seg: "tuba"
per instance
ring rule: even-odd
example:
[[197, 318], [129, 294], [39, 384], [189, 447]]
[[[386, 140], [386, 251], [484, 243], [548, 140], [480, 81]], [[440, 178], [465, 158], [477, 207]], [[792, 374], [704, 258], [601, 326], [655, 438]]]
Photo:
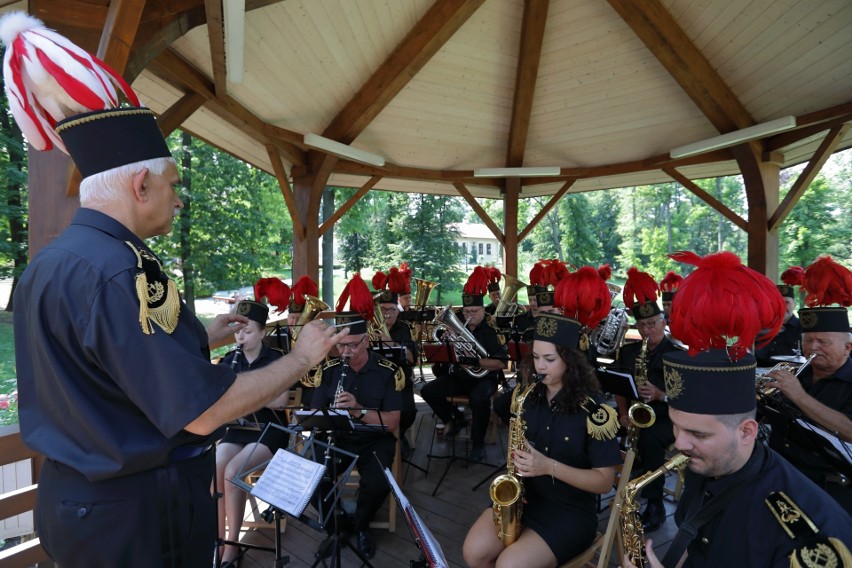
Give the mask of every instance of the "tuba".
[[536, 376], [536, 380], [522, 389], [521, 383], [517, 385], [513, 393], [510, 409], [512, 416], [509, 423], [507, 465], [507, 472], [494, 479], [489, 487], [489, 493], [493, 503], [492, 507], [495, 526], [498, 530], [498, 537], [505, 547], [515, 542], [522, 532], [523, 496], [523, 486], [522, 479], [515, 474], [515, 467], [512, 454], [514, 449], [522, 449], [526, 446], [525, 438], [526, 424], [523, 418], [524, 403], [526, 398], [539, 381], [540, 376]]
[[[466, 327], [466, 323], [462, 323], [452, 309], [452, 305], [448, 305], [437, 314], [432, 322], [433, 326], [432, 337], [434, 341], [439, 342], [445, 340], [452, 346], [456, 359], [469, 358], [486, 358], [490, 355]], [[484, 378], [490, 371], [479, 367], [462, 366], [465, 372], [475, 378]], [[444, 331], [443, 337], [439, 334]]]
[[414, 309], [420, 311], [424, 309], [428, 302], [429, 297], [433, 289], [439, 285], [439, 283], [416, 278], [414, 279], [416, 287], [416, 292], [414, 302]]
[[680, 452], [656, 470], [648, 472], [628, 483], [624, 488], [621, 495], [623, 501], [618, 508], [622, 542], [625, 553], [632, 563], [638, 568], [644, 568], [648, 565], [644, 550], [645, 546], [644, 532], [642, 522], [638, 512], [640, 506], [636, 499], [640, 491], [649, 483], [661, 475], [664, 475], [670, 471], [680, 471], [686, 466], [690, 458]]
[[[629, 327], [628, 312], [627, 307], [613, 307], [608, 315], [591, 333], [589, 339], [591, 344], [595, 346], [597, 353], [602, 356], [607, 356], [615, 353], [620, 347], [623, 341], [625, 335]], [[621, 291], [621, 287], [611, 283], [606, 283], [613, 301]]]
[[[628, 417], [631, 424], [628, 430], [628, 447], [632, 449], [636, 449], [636, 443], [638, 439], [638, 429], [648, 428], [654, 424], [656, 418], [655, 412], [651, 406], [640, 401], [636, 401], [630, 407], [628, 411]], [[634, 377], [637, 387], [645, 385], [648, 381], [647, 368], [647, 352], [648, 338], [642, 340], [642, 345], [635, 364], [636, 371]]]
[[[303, 326], [317, 318], [323, 311], [329, 308], [327, 304], [317, 297], [305, 294], [305, 306], [291, 332], [292, 341], [296, 340], [300, 331]], [[307, 374], [300, 379], [300, 383], [305, 387], [312, 388], [319, 386], [322, 378], [322, 365], [320, 364], [311, 372]]]
[[506, 282], [502, 291], [500, 299], [495, 310], [495, 316], [504, 317], [512, 317], [519, 313], [519, 311], [524, 309], [515, 302], [518, 291], [522, 288], [528, 285], [515, 277], [503, 273], [503, 277]]

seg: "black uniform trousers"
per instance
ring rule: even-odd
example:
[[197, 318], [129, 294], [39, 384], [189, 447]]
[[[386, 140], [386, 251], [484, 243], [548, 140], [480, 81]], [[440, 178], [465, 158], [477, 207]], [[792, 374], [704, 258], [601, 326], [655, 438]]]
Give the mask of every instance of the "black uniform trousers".
[[[654, 424], [648, 428], [640, 429], [637, 444], [638, 455], [641, 462], [641, 471], [644, 472], [656, 470], [666, 462], [666, 449], [674, 443], [673, 425], [668, 415], [668, 405], [664, 403], [659, 403], [655, 401], [651, 405], [655, 412], [656, 418]], [[642, 496], [647, 499], [662, 499], [665, 480], [665, 476], [660, 476], [645, 486], [642, 491]]]
[[416, 418], [417, 411], [414, 398], [413, 367], [407, 365], [402, 367], [405, 375], [405, 384], [401, 392], [402, 406], [400, 416], [399, 434], [401, 438], [405, 433], [413, 424]]
[[491, 406], [491, 397], [496, 390], [497, 386], [496, 380], [487, 376], [481, 379], [473, 378], [462, 370], [458, 370], [438, 377], [424, 386], [421, 391], [421, 396], [429, 405], [442, 422], [447, 423], [457, 414], [457, 409], [447, 399], [452, 396], [467, 395], [469, 398], [472, 417], [471, 440], [473, 444], [483, 444], [490, 418]]
[[149, 566], [177, 568], [209, 568], [213, 554], [216, 537], [216, 506], [210, 490], [215, 464], [212, 450], [197, 457], [150, 470], [102, 481], [90, 481], [75, 470], [52, 460], [46, 460], [39, 480], [36, 513], [36, 526], [43, 546], [53, 560], [64, 568], [114, 568], [120, 566]]

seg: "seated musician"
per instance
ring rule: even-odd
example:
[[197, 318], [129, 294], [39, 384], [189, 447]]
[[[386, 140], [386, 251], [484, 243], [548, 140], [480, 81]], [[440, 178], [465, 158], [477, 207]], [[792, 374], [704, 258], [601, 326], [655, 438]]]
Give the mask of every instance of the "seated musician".
[[[750, 332], [742, 322], [759, 322], [769, 330], [780, 324], [780, 312], [776, 321], [764, 321], [766, 304], [781, 304], [781, 296], [772, 297], [773, 287], [767, 278], [739, 264], [717, 262], [722, 252], [699, 259], [699, 267], [684, 279], [672, 308], [672, 331], [689, 346], [700, 345], [711, 348], [692, 355], [678, 350], [664, 355], [664, 371], [677, 449], [689, 458], [683, 491], [674, 516], [681, 529], [669, 546], [662, 562], [655, 556], [651, 539], [644, 546], [649, 561], [641, 566], [733, 567], [848, 566], [851, 558], [848, 546], [852, 539], [852, 518], [825, 493], [771, 449], [757, 441], [758, 425], [755, 419], [755, 359], [747, 351], [755, 340], [754, 326]], [[623, 565], [632, 568], [636, 563], [636, 544], [629, 542], [634, 533], [622, 535], [629, 548]], [[727, 290], [742, 290], [740, 297], [732, 299]], [[684, 301], [684, 311], [678, 309], [680, 299]], [[764, 286], [753, 285], [762, 278]]]
[[[284, 426], [288, 425], [284, 412], [275, 410], [287, 405], [288, 395], [286, 390], [279, 398], [241, 420], [242, 424], [229, 426], [216, 451], [216, 488], [224, 497], [218, 501], [218, 530], [220, 539], [226, 539], [224, 526], [228, 526], [227, 540], [238, 543], [245, 508], [246, 492], [228, 481], [243, 471], [270, 459], [276, 449], [287, 445], [286, 435], [279, 430], [271, 429], [260, 439], [266, 425], [271, 422]], [[238, 373], [260, 368], [283, 356], [282, 352], [262, 344], [269, 310], [266, 305], [254, 301], [242, 300], [237, 305], [237, 313], [248, 318], [249, 323], [234, 334], [237, 348], [227, 353], [219, 363], [233, 369]], [[222, 550], [220, 556], [223, 566], [236, 565], [240, 556], [239, 547], [228, 543]]]
[[615, 476], [615, 468], [621, 461], [616, 435], [618, 426], [615, 410], [605, 405], [597, 379], [585, 356], [578, 349], [582, 329], [579, 321], [561, 315], [541, 314], [537, 319], [531, 359], [540, 382], [534, 386], [524, 402], [522, 418], [526, 425], [526, 443], [510, 449], [515, 471], [524, 485], [523, 531], [514, 543], [505, 546], [498, 534], [490, 507], [483, 512], [468, 533], [463, 546], [464, 560], [472, 568], [498, 565], [503, 566], [547, 567], [561, 565], [590, 546], [595, 537], [597, 522], [595, 495], [611, 490]]
[[[506, 347], [491, 324], [486, 318], [483, 299], [487, 284], [487, 277], [483, 268], [478, 266], [474, 270], [464, 287], [462, 316], [466, 321], [466, 326], [474, 338], [490, 356], [480, 358], [472, 347], [465, 347], [472, 352], [468, 361], [460, 361], [451, 365], [439, 364], [433, 367], [436, 378], [421, 389], [422, 397], [444, 424], [444, 436], [453, 436], [468, 424], [465, 419], [447, 397], [462, 395], [469, 396], [473, 422], [471, 434], [472, 447], [468, 458], [473, 461], [483, 461], [485, 457], [484, 440], [491, 412], [491, 397], [496, 390], [500, 371], [505, 368]], [[484, 370], [483, 376], [476, 377], [467, 372], [471, 367]]]
[[684, 278], [673, 271], [669, 271], [659, 283], [659, 285], [661, 292], [661, 298], [664, 317], [667, 323], [669, 322], [671, 305], [677, 289]]
[[415, 421], [417, 412], [414, 397], [413, 371], [415, 362], [419, 355], [417, 343], [412, 339], [412, 328], [410, 323], [399, 318], [400, 310], [398, 306], [399, 293], [406, 291], [408, 284], [401, 272], [395, 267], [391, 267], [386, 278], [382, 272], [377, 272], [373, 279], [373, 288], [381, 293], [379, 297], [375, 300], [380, 310], [389, 335], [383, 335], [379, 338], [385, 345], [405, 347], [405, 360], [400, 364], [405, 376], [405, 385], [402, 391], [402, 405], [399, 432], [402, 457], [407, 459], [410, 455], [410, 447], [405, 434]]
[[399, 269], [404, 285], [403, 289], [398, 292], [398, 301], [401, 311], [407, 311], [411, 310], [412, 303], [411, 286], [411, 281], [412, 271], [407, 262], [402, 262]]
[[[622, 292], [624, 302], [634, 318], [642, 341], [625, 344], [617, 353], [613, 366], [633, 374], [642, 403], [648, 404], [654, 410], [655, 420], [651, 426], [638, 429], [637, 452], [638, 472], [654, 471], [665, 462], [666, 450], [674, 441], [671, 423], [668, 418], [668, 406], [666, 400], [662, 361], [664, 354], [677, 349], [670, 339], [665, 336], [666, 321], [656, 301], [658, 285], [650, 275], [632, 267], [628, 272], [628, 279]], [[644, 488], [642, 496], [648, 501], [642, 517], [645, 533], [657, 530], [664, 523], [666, 514], [663, 504], [663, 479], [659, 478]], [[635, 402], [616, 395], [620, 424], [630, 430], [629, 407]]]
[[526, 289], [527, 290], [528, 302], [527, 310], [523, 313], [516, 316], [513, 321], [513, 332], [519, 334], [523, 341], [532, 341], [534, 329], [534, 320], [538, 313], [538, 307], [536, 299], [536, 295], [540, 292], [546, 291], [546, 286], [528, 285]]
[[487, 286], [487, 293], [491, 303], [484, 309], [489, 316], [494, 317], [496, 310], [501, 298], [501, 294], [500, 281], [502, 277], [501, 271], [497, 268], [493, 266], [488, 266], [486, 270], [489, 280]]
[[[400, 423], [401, 393], [405, 380], [402, 370], [395, 364], [380, 357], [370, 350], [367, 323], [373, 317], [373, 299], [366, 286], [357, 274], [349, 283], [352, 312], [338, 312], [337, 323], [351, 323], [349, 336], [338, 344], [339, 358], [332, 359], [323, 365], [322, 382], [315, 390], [311, 406], [316, 409], [333, 407], [348, 411], [351, 417], [365, 425], [374, 425], [375, 431], [361, 430], [339, 433], [334, 442], [337, 447], [358, 456], [357, 465], [360, 477], [356, 509], [352, 526], [357, 536], [357, 549], [368, 559], [375, 554], [375, 543], [369, 525], [389, 494], [389, 486], [383, 472], [384, 468], [391, 466], [395, 455], [395, 435]], [[361, 292], [354, 289], [358, 281], [366, 294], [366, 303], [361, 298]], [[345, 304], [345, 292], [336, 306], [341, 309]], [[338, 466], [345, 470], [348, 463]]]
[[821, 285], [816, 281], [820, 266], [831, 266], [834, 273], [847, 273], [846, 282], [852, 282], [850, 272], [827, 257], [822, 257], [807, 269], [803, 286], [809, 293], [812, 307], [799, 310], [803, 332], [802, 348], [805, 358], [815, 355], [810, 365], [797, 376], [789, 370], [779, 369], [768, 374], [774, 385], [794, 407], [763, 412], [773, 426], [769, 445], [777, 451], [842, 505], [852, 515], [852, 468], [843, 456], [833, 458], [822, 450], [823, 444], [819, 437], [792, 421], [798, 417], [815, 424], [846, 442], [852, 442], [852, 362], [849, 358], [852, 344], [846, 307], [828, 306], [834, 300], [829, 296], [849, 298], [851, 290], [846, 289], [842, 278], [836, 279], [820, 292], [810, 293]]
[[777, 285], [785, 301], [785, 307], [784, 322], [780, 331], [768, 344], [755, 350], [755, 356], [759, 367], [771, 367], [779, 363], [773, 356], [796, 356], [801, 348], [802, 334], [802, 328], [799, 320], [794, 313], [796, 307], [795, 288], [790, 284]]

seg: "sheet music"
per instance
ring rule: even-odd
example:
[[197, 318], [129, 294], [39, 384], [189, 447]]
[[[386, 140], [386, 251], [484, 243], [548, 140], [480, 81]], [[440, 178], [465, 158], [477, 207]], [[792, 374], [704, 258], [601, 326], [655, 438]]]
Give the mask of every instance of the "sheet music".
[[817, 434], [827, 440], [850, 465], [852, 465], [852, 444], [843, 441], [838, 437], [828, 432], [822, 428], [816, 427], [815, 425], [800, 418], [795, 421], [800, 427]]
[[404, 514], [414, 535], [417, 544], [431, 568], [448, 568], [448, 564], [440, 545], [407, 499], [388, 468], [385, 468], [385, 475], [391, 486], [392, 492]]
[[635, 399], [639, 400], [639, 395], [638, 391], [634, 377], [631, 373], [625, 372], [615, 371], [611, 369], [608, 368], [600, 370], [606, 373], [613, 375], [624, 378], [629, 380], [630, 387], [633, 393]]
[[278, 449], [255, 485], [251, 490], [252, 495], [295, 517], [300, 516], [308, 503], [325, 471], [326, 466], [282, 449]]

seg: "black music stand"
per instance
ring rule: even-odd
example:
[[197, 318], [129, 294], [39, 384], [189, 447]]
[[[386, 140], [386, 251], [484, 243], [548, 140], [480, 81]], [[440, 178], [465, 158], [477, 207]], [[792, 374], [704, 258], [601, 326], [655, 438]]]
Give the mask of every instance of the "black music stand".
[[410, 561], [410, 568], [448, 568], [448, 563], [438, 542], [408, 500], [395, 480], [391, 471], [386, 467], [384, 472], [392, 493], [405, 519], [410, 532], [421, 554], [419, 559]]
[[604, 392], [609, 394], [621, 396], [629, 400], [639, 400], [639, 395], [633, 375], [626, 371], [618, 371], [608, 368], [600, 367], [596, 369], [596, 374]]

